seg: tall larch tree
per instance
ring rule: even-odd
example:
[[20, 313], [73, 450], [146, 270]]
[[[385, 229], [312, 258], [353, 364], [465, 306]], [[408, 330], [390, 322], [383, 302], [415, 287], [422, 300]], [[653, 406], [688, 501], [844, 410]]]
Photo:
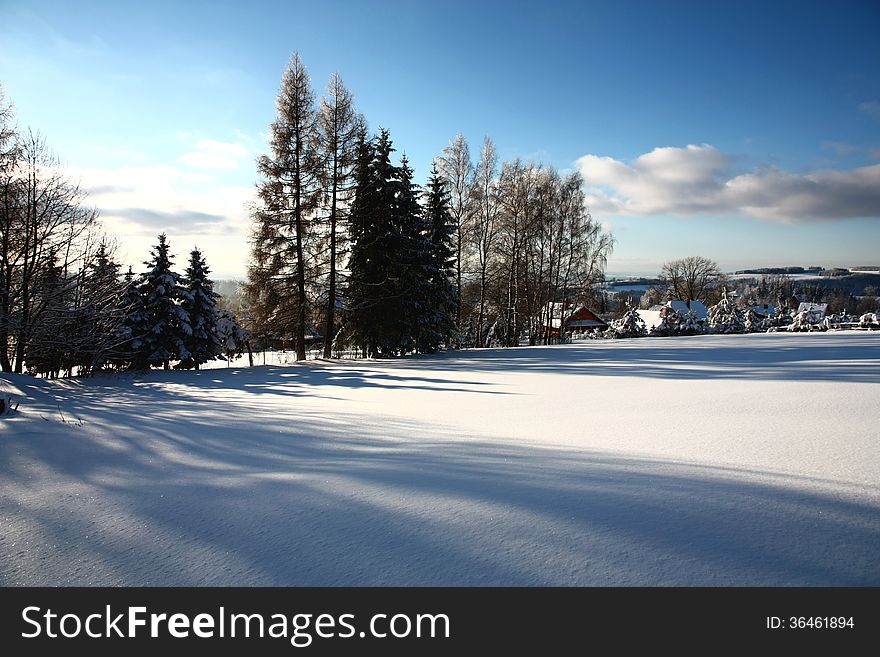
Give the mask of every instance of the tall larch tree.
[[276, 103], [276, 119], [270, 126], [270, 153], [259, 158], [258, 168], [263, 180], [258, 187], [259, 205], [254, 211], [253, 259], [249, 272], [249, 296], [265, 307], [254, 312], [257, 317], [276, 318], [279, 310], [293, 312], [292, 325], [297, 361], [306, 359], [305, 342], [307, 302], [306, 289], [306, 249], [310, 239], [314, 214], [320, 200], [321, 161], [318, 150], [317, 110], [309, 76], [298, 54], [294, 53], [283, 75]]
[[336, 330], [336, 315], [339, 261], [347, 232], [344, 228], [355, 187], [355, 166], [357, 161], [360, 136], [365, 128], [364, 118], [355, 111], [353, 97], [338, 74], [333, 74], [329, 82], [326, 96], [321, 99], [318, 121], [318, 130], [323, 168], [322, 173], [327, 219], [329, 258], [324, 333], [325, 337], [323, 357], [328, 358], [332, 357], [332, 345]]

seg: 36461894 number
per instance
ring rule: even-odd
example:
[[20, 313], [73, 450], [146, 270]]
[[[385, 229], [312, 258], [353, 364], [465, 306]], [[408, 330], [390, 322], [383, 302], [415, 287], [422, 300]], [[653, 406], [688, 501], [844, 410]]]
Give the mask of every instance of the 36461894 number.
[[788, 623], [788, 627], [792, 629], [841, 629], [854, 627], [854, 618], [841, 616], [839, 617], [832, 616], [830, 617], [790, 617]]

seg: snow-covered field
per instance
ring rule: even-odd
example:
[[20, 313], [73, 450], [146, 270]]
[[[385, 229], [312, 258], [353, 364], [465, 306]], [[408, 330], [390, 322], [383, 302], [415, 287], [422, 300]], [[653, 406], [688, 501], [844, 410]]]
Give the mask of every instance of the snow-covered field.
[[350, 361], [148, 374], [52, 382], [4, 374], [0, 382], [22, 402], [18, 412], [0, 419], [0, 585], [880, 585], [880, 333], [851, 332], [649, 339], [459, 353], [386, 362]]

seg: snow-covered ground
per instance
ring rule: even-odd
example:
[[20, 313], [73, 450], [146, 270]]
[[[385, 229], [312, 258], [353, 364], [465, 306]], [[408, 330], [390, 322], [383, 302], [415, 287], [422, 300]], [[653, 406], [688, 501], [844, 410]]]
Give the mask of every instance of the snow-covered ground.
[[147, 374], [54, 382], [4, 375], [0, 382], [22, 402], [17, 413], [0, 419], [0, 585], [880, 585], [880, 333], [851, 332], [642, 339], [450, 354], [385, 362], [349, 361]]

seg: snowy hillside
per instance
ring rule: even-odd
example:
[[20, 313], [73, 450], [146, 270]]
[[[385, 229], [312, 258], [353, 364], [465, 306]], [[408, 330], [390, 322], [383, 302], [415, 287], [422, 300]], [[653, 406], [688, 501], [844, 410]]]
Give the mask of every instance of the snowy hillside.
[[462, 353], [391, 361], [349, 361], [147, 374], [54, 382], [1, 374], [0, 386], [22, 402], [17, 413], [0, 417], [0, 585], [880, 585], [880, 332], [644, 339]]

